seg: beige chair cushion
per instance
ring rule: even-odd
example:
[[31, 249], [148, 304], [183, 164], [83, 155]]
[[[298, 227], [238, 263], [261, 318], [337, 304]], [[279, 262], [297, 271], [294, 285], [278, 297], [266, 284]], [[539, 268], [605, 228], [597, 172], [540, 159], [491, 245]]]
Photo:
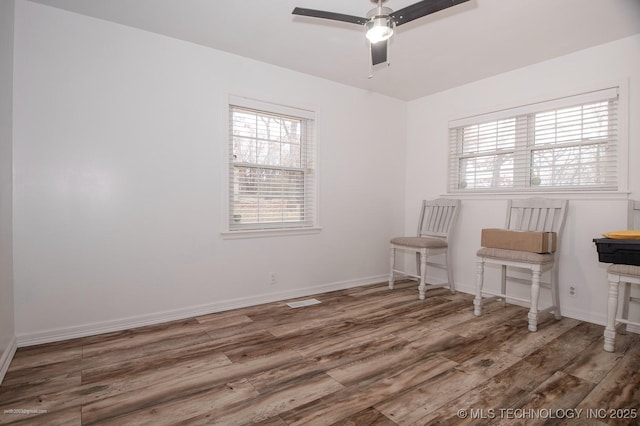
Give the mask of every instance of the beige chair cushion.
[[400, 245], [408, 247], [417, 248], [447, 248], [447, 242], [443, 240], [437, 238], [421, 237], [396, 237], [390, 240], [391, 244]]
[[547, 253], [543, 254], [522, 251], [494, 248], [488, 248], [484, 247], [477, 251], [477, 256], [489, 258], [500, 259], [522, 262], [536, 264], [541, 264], [553, 262], [555, 255]]
[[607, 267], [607, 273], [633, 276], [640, 276], [640, 266], [633, 265], [617, 264], [613, 264]]

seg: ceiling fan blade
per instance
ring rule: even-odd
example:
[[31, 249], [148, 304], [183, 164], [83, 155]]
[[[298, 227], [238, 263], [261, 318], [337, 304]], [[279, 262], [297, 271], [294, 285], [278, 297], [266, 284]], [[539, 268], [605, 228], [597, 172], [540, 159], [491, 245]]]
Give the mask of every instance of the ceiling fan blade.
[[371, 53], [372, 65], [374, 66], [387, 61], [387, 54], [388, 40], [387, 40], [376, 43], [371, 43]]
[[349, 15], [337, 13], [303, 8], [295, 7], [292, 14], [297, 15], [333, 20], [363, 25], [367, 22], [367, 19], [365, 18]]
[[424, 0], [394, 12], [389, 15], [395, 23], [396, 26], [401, 25], [419, 18], [468, 1], [470, 0]]

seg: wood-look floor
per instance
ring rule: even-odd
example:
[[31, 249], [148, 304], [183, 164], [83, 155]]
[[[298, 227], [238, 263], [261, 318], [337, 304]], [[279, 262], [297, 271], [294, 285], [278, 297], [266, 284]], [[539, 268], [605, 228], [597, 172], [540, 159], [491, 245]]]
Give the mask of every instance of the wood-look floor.
[[[0, 424], [76, 425], [105, 424], [121, 425], [206, 424], [235, 425], [308, 425], [547, 424], [604, 425], [640, 423], [629, 410], [625, 419], [610, 419], [610, 414], [626, 415], [621, 409], [640, 409], [640, 334], [618, 335], [615, 353], [603, 352], [603, 327], [566, 318], [559, 321], [545, 315], [537, 333], [528, 333], [526, 308], [492, 303], [481, 318], [472, 316], [472, 296], [442, 289], [427, 293], [427, 300], [418, 301], [415, 283], [399, 283], [393, 292], [382, 284], [316, 295], [319, 305], [293, 309], [280, 302], [115, 333], [19, 349], [0, 388]], [[573, 420], [560, 420], [561, 410], [579, 409], [567, 412]], [[467, 410], [463, 419], [458, 410]]]

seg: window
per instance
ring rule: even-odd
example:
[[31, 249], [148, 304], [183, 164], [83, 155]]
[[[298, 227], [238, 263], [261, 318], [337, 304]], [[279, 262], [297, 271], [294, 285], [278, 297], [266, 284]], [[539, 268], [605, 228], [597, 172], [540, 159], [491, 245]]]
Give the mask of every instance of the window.
[[312, 112], [233, 97], [229, 108], [230, 120], [229, 151], [229, 231], [300, 228], [311, 227], [315, 225], [315, 180], [313, 146], [314, 121]]
[[617, 190], [617, 88], [613, 88], [463, 119], [450, 123], [449, 192], [506, 191]]

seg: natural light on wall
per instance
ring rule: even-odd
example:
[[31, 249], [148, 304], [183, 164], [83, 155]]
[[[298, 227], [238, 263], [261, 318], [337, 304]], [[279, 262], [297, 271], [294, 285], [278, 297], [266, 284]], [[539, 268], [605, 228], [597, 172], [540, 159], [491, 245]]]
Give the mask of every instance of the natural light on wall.
[[604, 90], [457, 120], [450, 123], [449, 188], [451, 192], [509, 191], [594, 190], [618, 190], [617, 173], [617, 88]]

